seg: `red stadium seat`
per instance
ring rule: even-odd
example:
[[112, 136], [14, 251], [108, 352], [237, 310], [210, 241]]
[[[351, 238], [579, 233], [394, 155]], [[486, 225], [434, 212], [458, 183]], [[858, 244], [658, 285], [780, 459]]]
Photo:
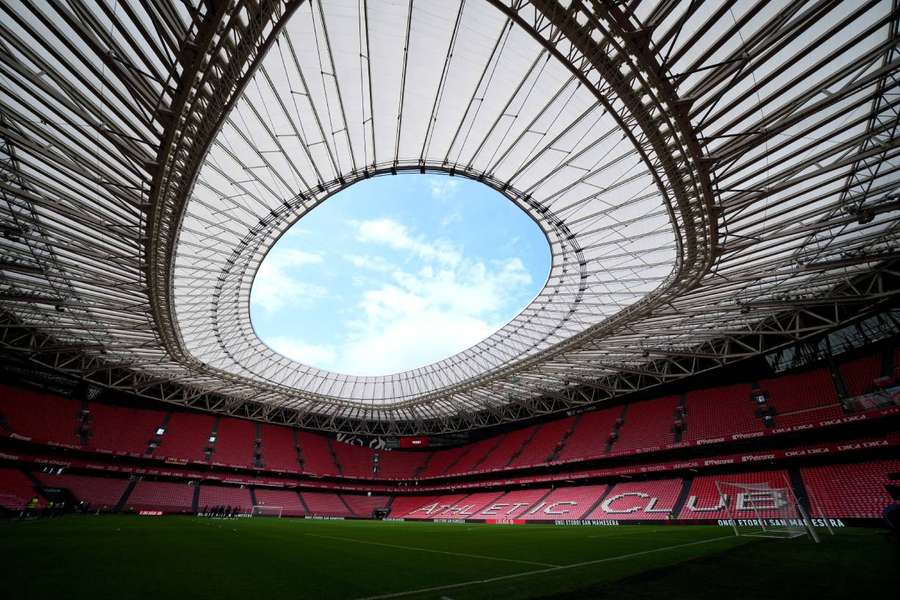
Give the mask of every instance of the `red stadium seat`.
[[330, 447], [329, 448], [328, 438], [310, 432], [302, 431], [298, 433], [303, 461], [303, 472], [325, 475], [336, 475], [340, 474]]
[[576, 419], [574, 416], [568, 418], [551, 421], [538, 427], [536, 434], [522, 449], [520, 453], [510, 462], [510, 467], [525, 467], [546, 464], [561, 442], [563, 436], [573, 425]]
[[214, 445], [214, 451], [211, 458], [211, 463], [245, 467], [251, 467], [254, 463], [254, 451], [256, 435], [256, 424], [246, 420], [234, 418], [221, 418], [219, 422], [216, 434], [216, 441]]
[[880, 518], [883, 510], [892, 500], [884, 486], [889, 482], [888, 474], [900, 472], [900, 460], [884, 460], [872, 462], [811, 467], [801, 469], [801, 475], [805, 484], [811, 512], [815, 516], [823, 516], [842, 518]]
[[431, 452], [419, 451], [379, 451], [378, 474], [378, 479], [414, 479], [430, 457]]
[[258, 506], [279, 507], [282, 509], [282, 516], [296, 517], [305, 515], [306, 511], [297, 492], [292, 490], [280, 490], [261, 488], [255, 488], [254, 492]]
[[300, 493], [304, 502], [308, 508], [308, 514], [316, 516], [341, 517], [351, 517], [355, 515], [342, 500], [339, 495], [335, 493], [315, 492], [304, 492]]
[[604, 455], [609, 436], [618, 417], [621, 412], [621, 408], [612, 408], [584, 413], [579, 417], [574, 430], [557, 457], [558, 461], [567, 461], [600, 457]]
[[468, 446], [462, 446], [445, 450], [435, 451], [431, 457], [427, 460], [425, 465], [421, 474], [422, 477], [435, 477], [445, 475], [449, 467], [458, 461], [468, 450]]
[[657, 450], [674, 442], [674, 435], [672, 431], [675, 410], [678, 404], [677, 398], [672, 396], [634, 403], [628, 405], [625, 415], [624, 423], [620, 430], [618, 438], [612, 446], [611, 454]]
[[200, 492], [198, 502], [198, 508], [202, 511], [204, 507], [217, 506], [230, 506], [236, 513], [247, 514], [251, 512], [253, 503], [248, 489], [239, 487], [214, 485], [205, 483], [200, 485]]
[[872, 355], [853, 360], [843, 364], [840, 367], [840, 372], [846, 386], [848, 395], [851, 397], [868, 393], [874, 390], [874, 380], [880, 376], [881, 372], [882, 360], [880, 355]]
[[843, 413], [830, 373], [824, 368], [803, 373], [782, 375], [776, 378], [759, 381], [760, 389], [768, 394], [768, 401], [776, 410], [775, 427], [787, 427], [840, 417]]
[[212, 431], [214, 417], [202, 414], [174, 412], [171, 416], [159, 446], [153, 455], [197, 462], [206, 462], [206, 457], [204, 451], [209, 444], [209, 437]]
[[56, 487], [68, 489], [77, 499], [90, 505], [93, 510], [113, 510], [121, 499], [128, 485], [128, 480], [122, 478], [100, 477], [70, 474], [54, 475], [43, 473], [37, 473], [36, 477], [47, 487]]
[[388, 506], [390, 498], [386, 496], [373, 495], [371, 496], [351, 494], [342, 494], [341, 497], [355, 516], [363, 518], [370, 518], [374, 510], [380, 508], [384, 508]]
[[296, 447], [294, 430], [287, 427], [268, 424], [261, 424], [262, 450], [262, 460], [266, 469], [271, 470], [298, 473], [300, 469]]
[[141, 480], [137, 484], [128, 498], [127, 507], [131, 508], [136, 511], [143, 510], [159, 510], [172, 513], [187, 513], [192, 512], [192, 504], [195, 486], [184, 483], [159, 482], [146, 480]]
[[18, 469], [0, 468], [0, 507], [17, 512], [25, 509], [30, 501], [34, 498], [38, 498], [37, 507], [42, 507], [47, 503], [40, 495], [31, 479]]
[[471, 472], [477, 470], [482, 461], [484, 461], [488, 455], [502, 440], [504, 434], [492, 436], [487, 438], [467, 445], [465, 451], [460, 457], [458, 461], [447, 469], [446, 474], [458, 474]]
[[80, 403], [50, 394], [0, 385], [0, 411], [11, 433], [38, 441], [77, 447], [82, 444], [77, 433], [81, 409]]
[[487, 471], [504, 469], [523, 447], [536, 431], [538, 426], [533, 426], [511, 431], [505, 434], [500, 441], [499, 445], [492, 449], [477, 467], [476, 471]]
[[161, 411], [128, 408], [98, 403], [89, 403], [90, 425], [87, 447], [93, 450], [118, 454], [144, 455], [158, 427], [162, 424], [165, 414]]
[[374, 477], [374, 451], [369, 448], [333, 440], [331, 443], [334, 453], [341, 468], [341, 473], [346, 477], [351, 477], [366, 478], [370, 479]]
[[752, 389], [748, 383], [687, 392], [686, 397], [686, 428], [682, 437], [683, 441], [707, 440], [728, 438], [730, 434], [760, 432], [765, 430], [762, 420], [756, 416], [757, 406], [751, 398]]

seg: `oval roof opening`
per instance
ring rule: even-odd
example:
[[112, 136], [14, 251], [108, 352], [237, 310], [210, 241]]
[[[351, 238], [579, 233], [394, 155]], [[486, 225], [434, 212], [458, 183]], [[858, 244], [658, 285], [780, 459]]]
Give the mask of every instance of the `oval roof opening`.
[[251, 319], [257, 336], [274, 351], [303, 364], [334, 372], [368, 377], [407, 371], [445, 359], [484, 340], [520, 313], [545, 285], [551, 264], [550, 248], [542, 230], [527, 214], [491, 187], [468, 178], [434, 174], [403, 174], [363, 180], [338, 192], [288, 229], [266, 255], [258, 270], [251, 291]]

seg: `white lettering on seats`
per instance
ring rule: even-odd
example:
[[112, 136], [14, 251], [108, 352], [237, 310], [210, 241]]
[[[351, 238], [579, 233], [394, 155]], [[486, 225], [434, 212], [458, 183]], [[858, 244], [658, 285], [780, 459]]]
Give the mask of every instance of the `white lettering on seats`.
[[697, 498], [696, 496], [690, 496], [687, 501], [686, 506], [687, 509], [693, 512], [712, 512], [722, 510], [726, 507], [728, 500], [728, 495], [721, 495], [718, 502], [715, 506], [705, 507], [700, 507], [696, 506]]
[[652, 498], [649, 494], [638, 492], [625, 492], [606, 498], [601, 504], [601, 508], [605, 513], [620, 514], [633, 513], [642, 509], [640, 505], [622, 509], [615, 509], [611, 507], [612, 503], [625, 497], [631, 496], [641, 498]]
[[481, 511], [481, 514], [488, 515], [496, 515], [498, 511], [505, 507], [510, 505], [507, 503], [496, 503]]
[[558, 501], [560, 502], [555, 502], [547, 506], [544, 512], [549, 515], [559, 515], [566, 514], [570, 512], [568, 509], [562, 510], [552, 510], [556, 507], [563, 505], [573, 506], [577, 506], [577, 503], [573, 501]]

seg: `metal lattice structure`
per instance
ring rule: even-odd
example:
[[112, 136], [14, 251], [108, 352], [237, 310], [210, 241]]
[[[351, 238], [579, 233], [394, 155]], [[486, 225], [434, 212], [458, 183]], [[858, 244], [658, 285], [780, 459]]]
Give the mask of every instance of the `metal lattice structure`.
[[[630, 393], [800, 341], [892, 306], [897, 296], [900, 62], [898, 1], [704, 2], [545, 0], [384, 1], [380, 0], [66, 3], [47, 2], [6, 2], [0, 6], [2, 190], [0, 209], [0, 343], [4, 351], [93, 383], [209, 410], [333, 431], [416, 433], [459, 431], [549, 413]], [[504, 328], [468, 350], [420, 369], [383, 377], [358, 377], [316, 370], [274, 353], [256, 337], [249, 320], [250, 287], [262, 258], [282, 232], [320, 202], [359, 180], [404, 172], [438, 172], [475, 179], [498, 190], [535, 220], [549, 240], [553, 264], [547, 284], [531, 304]]]

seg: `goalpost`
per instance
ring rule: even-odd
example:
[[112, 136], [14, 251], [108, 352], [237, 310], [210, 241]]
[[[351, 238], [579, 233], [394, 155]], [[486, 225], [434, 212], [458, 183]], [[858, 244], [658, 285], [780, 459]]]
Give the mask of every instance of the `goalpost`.
[[270, 517], [281, 518], [283, 507], [279, 506], [259, 505], [253, 505], [251, 512], [251, 517]]
[[725, 509], [736, 536], [749, 536], [775, 538], [795, 538], [808, 534], [818, 544], [819, 538], [806, 512], [798, 501], [790, 486], [780, 487], [773, 487], [766, 483], [740, 483], [721, 481], [715, 481], [721, 504]]

